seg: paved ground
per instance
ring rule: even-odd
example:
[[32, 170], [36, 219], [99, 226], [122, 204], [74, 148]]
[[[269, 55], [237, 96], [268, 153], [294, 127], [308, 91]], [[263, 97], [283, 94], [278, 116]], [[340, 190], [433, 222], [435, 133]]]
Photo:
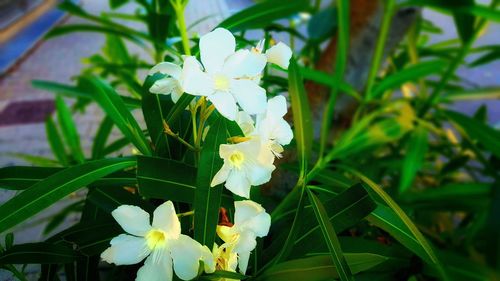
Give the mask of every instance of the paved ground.
[[[53, 98], [52, 94], [31, 88], [30, 81], [34, 79], [50, 80], [65, 83], [71, 83], [71, 77], [79, 73], [83, 66], [82, 59], [98, 52], [104, 41], [102, 35], [85, 33], [77, 33], [43, 42], [13, 70], [4, 78], [0, 80], [0, 119], [10, 110], [19, 116], [24, 112], [32, 110], [33, 106], [28, 104], [33, 102], [40, 107], [43, 103], [47, 112], [54, 110], [51, 106]], [[53, 157], [46, 141], [45, 130], [42, 118], [33, 117], [33, 120], [24, 120], [22, 124], [5, 120], [0, 120], [0, 167], [27, 164], [23, 160], [11, 154], [15, 153], [22, 153], [47, 157]], [[208, 15], [214, 15], [195, 28], [194, 32], [204, 33], [209, 31], [222, 19], [230, 14], [233, 10], [237, 10], [249, 4], [251, 0], [192, 0], [188, 6], [187, 21], [191, 23]], [[74, 195], [39, 215], [15, 229], [17, 243], [40, 241], [44, 237], [41, 232], [45, 219], [58, 210], [78, 200], [79, 196]], [[500, 86], [500, 62], [495, 62], [485, 67], [473, 69], [460, 69], [459, 73], [467, 78], [468, 83], [474, 86]], [[92, 139], [103, 116], [100, 110], [96, 106], [88, 108], [88, 112], [75, 116], [84, 149], [88, 154], [92, 143]], [[454, 36], [454, 27], [449, 19], [431, 12], [426, 12], [426, 16], [431, 18], [446, 31], [443, 37], [431, 38], [436, 41]], [[480, 41], [482, 45], [499, 44], [500, 32], [500, 25], [494, 25]], [[96, 13], [108, 10], [107, 1], [99, 0], [87, 0], [82, 2], [86, 9]], [[500, 105], [497, 101], [490, 108], [490, 123], [497, 123], [500, 119]], [[460, 104], [461, 110], [469, 113], [474, 111], [482, 102]], [[0, 191], [0, 202], [4, 202], [16, 193]], [[135, 5], [127, 5], [121, 9], [126, 13], [135, 10]], [[77, 220], [78, 216], [71, 216], [65, 224], [71, 224]], [[0, 270], [0, 280], [6, 279], [8, 275]], [[71, 18], [67, 22], [72, 23], [83, 22], [79, 19]], [[36, 267], [29, 270], [33, 272], [37, 271]], [[134, 51], [141, 52], [136, 47]]]

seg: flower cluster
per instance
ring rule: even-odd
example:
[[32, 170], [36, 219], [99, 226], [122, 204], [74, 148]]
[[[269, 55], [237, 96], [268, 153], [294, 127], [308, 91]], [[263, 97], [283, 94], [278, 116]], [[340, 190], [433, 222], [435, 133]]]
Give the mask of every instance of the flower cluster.
[[102, 253], [101, 257], [104, 261], [118, 265], [130, 265], [140, 263], [145, 259], [144, 265], [137, 271], [136, 281], [155, 281], [172, 280], [174, 272], [181, 280], [190, 280], [198, 276], [200, 260], [204, 265], [203, 270], [207, 273], [212, 273], [217, 270], [235, 271], [238, 264], [241, 273], [245, 274], [250, 253], [256, 246], [256, 237], [265, 237], [270, 229], [270, 217], [260, 205], [250, 200], [235, 202], [235, 222], [232, 227], [224, 226], [219, 226], [217, 230], [220, 237], [225, 243], [219, 247], [215, 244], [211, 252], [207, 246], [203, 246], [190, 237], [181, 233], [180, 222], [171, 201], [167, 201], [154, 210], [152, 224], [150, 220], [150, 214], [137, 206], [123, 205], [113, 211], [112, 215], [127, 234], [121, 234], [110, 241], [111, 246]]
[[[166, 75], [151, 86], [150, 92], [171, 95], [173, 101], [177, 102], [181, 95], [185, 93], [208, 100], [222, 116], [237, 123], [244, 135], [231, 138], [227, 144], [220, 144], [219, 154], [225, 163], [211, 181], [211, 187], [224, 183], [227, 189], [237, 195], [249, 199], [251, 186], [261, 185], [269, 181], [275, 168], [274, 161], [276, 157], [281, 157], [283, 146], [289, 144], [294, 136], [290, 126], [284, 119], [288, 107], [284, 96], [276, 96], [268, 100], [265, 89], [259, 85], [262, 72], [267, 63], [272, 63], [286, 69], [292, 54], [290, 48], [282, 43], [276, 44], [263, 53], [264, 40], [251, 49], [236, 50], [236, 39], [227, 29], [219, 28], [201, 37], [199, 44], [201, 63], [193, 56], [186, 56], [182, 66], [167, 62], [160, 63], [151, 69], [150, 74], [159, 72]], [[145, 259], [144, 265], [139, 269], [136, 280], [172, 280], [173, 272], [181, 279], [188, 280], [195, 278], [199, 272], [199, 262], [203, 262], [205, 272], [210, 273], [219, 270], [246, 273], [251, 251], [256, 247], [258, 237], [263, 237], [268, 234], [272, 218], [261, 205], [250, 200], [235, 201], [234, 224], [229, 222], [217, 227], [217, 234], [223, 242], [221, 246], [214, 244], [212, 250], [189, 237], [181, 233], [181, 226], [172, 203], [168, 201], [159, 206], [154, 212], [151, 224], [149, 214], [138, 207], [125, 205], [119, 207], [111, 214], [128, 234], [122, 234], [111, 240], [111, 246], [100, 255], [105, 261], [119, 265], [136, 264]]]
[[237, 121], [245, 136], [238, 139], [236, 143], [221, 145], [219, 150], [220, 156], [224, 161], [224, 165], [213, 178], [211, 185], [215, 186], [224, 182], [226, 188], [235, 194], [249, 199], [251, 186], [257, 186], [268, 182], [275, 167], [273, 164], [275, 157], [280, 157], [283, 150], [283, 145], [288, 145], [294, 136], [289, 124], [283, 118], [287, 111], [287, 105], [285, 97], [279, 96], [267, 100], [266, 91], [259, 84], [262, 72], [267, 63], [272, 63], [286, 69], [292, 54], [291, 49], [281, 42], [273, 46], [263, 53], [264, 41], [260, 41], [258, 45], [250, 50], [246, 49], [236, 50], [236, 38], [227, 30], [219, 27], [213, 31], [201, 37], [199, 44], [201, 63], [193, 56], [185, 56], [182, 68], [175, 64], [167, 62], [160, 63], [151, 69], [150, 74], [160, 72], [168, 76], [155, 82], [149, 90], [154, 93], [170, 94], [175, 103], [183, 92], [193, 95], [206, 97], [214, 106], [220, 114], [230, 120]]

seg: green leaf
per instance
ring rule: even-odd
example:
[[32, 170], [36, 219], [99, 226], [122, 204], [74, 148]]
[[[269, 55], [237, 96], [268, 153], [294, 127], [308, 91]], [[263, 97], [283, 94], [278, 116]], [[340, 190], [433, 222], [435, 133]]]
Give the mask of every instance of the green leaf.
[[483, 88], [479, 89], [469, 90], [456, 91], [445, 94], [440, 98], [442, 102], [449, 102], [447, 101], [453, 102], [458, 101], [481, 100], [487, 100], [491, 99], [495, 100], [500, 99], [500, 87], [493, 87], [489, 88]]
[[68, 145], [73, 156], [78, 163], [84, 163], [85, 159], [82, 148], [80, 142], [80, 137], [77, 130], [70, 111], [66, 105], [64, 100], [60, 96], [56, 96], [56, 105], [58, 120], [65, 140]]
[[485, 5], [474, 4], [474, 1], [459, 1], [461, 2], [453, 1], [453, 2], [445, 0], [410, 0], [403, 3], [399, 5], [408, 6], [427, 6], [438, 9], [438, 10], [455, 14], [472, 15], [486, 19], [491, 21], [500, 22], [500, 13], [498, 10]]
[[329, 218], [323, 205], [314, 193], [307, 187], [308, 196], [310, 201], [324, 238], [330, 252], [331, 257], [336, 268], [339, 276], [341, 280], [354, 280], [352, 274], [345, 258], [339, 242], [337, 235], [333, 226], [329, 219]]
[[476, 141], [485, 147], [489, 151], [496, 156], [500, 158], [500, 132], [479, 121], [475, 119], [454, 111], [444, 111], [445, 115], [449, 118], [449, 120], [461, 127], [471, 140]]
[[[322, 281], [335, 279], [340, 277], [336, 266], [332, 263], [331, 256], [327, 255], [319, 255], [317, 256], [293, 260], [281, 263], [270, 268], [257, 278], [257, 280], [288, 281], [295, 280]], [[387, 257], [370, 253], [345, 253], [345, 258], [350, 269], [353, 274], [368, 270], [382, 263], [387, 260]]]
[[80, 256], [72, 249], [63, 245], [56, 245], [44, 242], [40, 242], [38, 243], [31, 243], [15, 245], [6, 251], [0, 254], [0, 264], [56, 264], [69, 263], [74, 261]]
[[296, 61], [292, 58], [290, 61], [289, 72], [289, 91], [293, 115], [294, 133], [294, 138], [296, 139], [297, 147], [297, 151], [301, 172], [301, 176], [307, 168], [311, 152], [312, 146], [313, 129], [312, 122], [312, 116], [310, 110], [310, 108], [306, 94], [302, 77], [299, 71], [299, 68]]
[[[404, 226], [408, 229], [411, 236], [417, 243], [418, 246], [424, 251], [425, 255], [423, 259], [433, 264], [440, 273], [444, 280], [448, 280], [442, 263], [437, 257], [431, 244], [427, 241], [423, 235], [411, 220], [408, 216], [394, 200], [379, 186], [370, 179], [361, 173], [347, 166], [339, 165], [341, 167], [359, 178], [369, 186], [373, 192], [381, 198], [385, 204], [387, 204], [391, 211], [395, 213], [397, 218], [402, 222]], [[418, 252], [422, 255], [422, 250]]]
[[400, 181], [399, 192], [403, 193], [408, 190], [411, 186], [416, 175], [422, 166], [424, 162], [427, 151], [428, 135], [427, 129], [423, 126], [418, 126], [412, 133], [409, 140], [408, 144], [406, 148], [406, 154], [403, 163]]
[[360, 101], [362, 98], [358, 92], [348, 83], [344, 81], [337, 83], [335, 82], [334, 75], [321, 71], [305, 67], [299, 67], [301, 73], [306, 80], [310, 80], [327, 86], [331, 88], [337, 87], [340, 91], [347, 94]]
[[51, 176], [37, 183], [26, 190], [0, 206], [0, 233], [22, 222], [70, 194], [87, 185], [92, 183], [101, 178], [112, 173], [136, 165], [136, 158], [115, 158], [92, 161], [66, 169]]
[[[76, 86], [76, 87], [49, 81], [37, 80], [32, 80], [32, 86], [37, 89], [44, 90], [57, 94], [63, 95], [68, 97], [79, 98], [86, 100], [93, 100], [94, 98], [91, 92], [86, 92], [80, 87]], [[130, 108], [140, 108], [141, 104], [140, 100], [133, 98], [124, 96], [120, 96], [124, 103]]]
[[116, 125], [125, 136], [136, 146], [139, 151], [145, 155], [151, 155], [151, 149], [147, 140], [138, 124], [116, 92], [108, 84], [96, 77], [88, 76], [90, 77], [83, 77], [80, 81], [83, 87], [94, 94], [95, 99], [110, 118], [112, 118]]
[[129, 0], [109, 0], [110, 7], [113, 9], [116, 9], [120, 7], [129, 2]]
[[139, 185], [139, 191], [141, 195], [150, 198], [157, 198], [166, 200], [170, 200], [178, 202], [193, 203], [195, 196], [195, 191], [197, 190], [196, 179], [196, 168], [187, 164], [173, 160], [161, 158], [149, 157], [138, 157], [138, 166], [137, 177]]
[[488, 51], [484, 54], [469, 64], [469, 67], [475, 67], [491, 63], [499, 59], [500, 59], [500, 46], [499, 46], [494, 45], [487, 49]]
[[386, 91], [400, 86], [407, 82], [412, 81], [416, 81], [421, 78], [437, 73], [439, 73], [443, 71], [447, 65], [446, 61], [440, 60], [435, 60], [431, 61], [427, 61], [412, 65], [386, 77], [372, 89], [372, 98], [378, 98]]
[[64, 145], [62, 141], [61, 137], [55, 124], [50, 115], [45, 122], [45, 126], [47, 138], [50, 146], [53, 153], [61, 164], [61, 165], [66, 166], [70, 163], [69, 162]]
[[212, 247], [215, 240], [216, 228], [219, 217], [219, 209], [221, 204], [222, 188], [222, 184], [214, 187], [210, 186], [212, 179], [222, 166], [223, 162], [219, 155], [219, 145], [227, 143], [227, 128], [225, 118], [218, 115], [211, 125], [201, 150], [198, 171], [196, 178], [196, 187], [194, 201], [194, 238], [203, 245]]
[[254, 5], [248, 8], [238, 12], [227, 18], [219, 24], [219, 27], [224, 27], [234, 32], [243, 30], [263, 28], [264, 27], [278, 19], [289, 17], [302, 11], [306, 11], [309, 7], [309, 1], [303, 0], [298, 0], [290, 1], [285, 6], [281, 0], [268, 0]]
[[112, 119], [108, 116], [107, 115], [101, 123], [94, 139], [94, 140], [92, 148], [92, 159], [96, 160], [99, 159], [103, 158], [105, 155], [104, 150], [108, 139], [112, 131], [113, 127], [114, 124]]
[[203, 280], [244, 280], [248, 278], [248, 276], [243, 275], [236, 272], [224, 271], [220, 270], [216, 270], [215, 272], [210, 274], [204, 275], [200, 277]]
[[102, 33], [108, 35], [114, 35], [122, 37], [131, 41], [139, 45], [140, 46], [144, 46], [144, 44], [137, 35], [136, 33], [129, 33], [114, 27], [103, 26], [88, 24], [68, 24], [64, 25], [58, 26], [50, 30], [46, 35], [45, 38], [49, 39], [54, 37], [66, 35], [70, 33], [77, 32], [89, 32]]
[[484, 206], [489, 206], [492, 200], [491, 196], [493, 188], [492, 183], [474, 183], [454, 183], [438, 187], [439, 188], [430, 188], [417, 192], [408, 193], [401, 197], [401, 201], [409, 205], [413, 208], [417, 208], [425, 210], [479, 210], [484, 209]]
[[[47, 167], [16, 166], [15, 166], [9, 166], [11, 167], [0, 168], [0, 188], [15, 190], [23, 190], [59, 172], [64, 170], [63, 168]], [[136, 185], [136, 180], [135, 173], [125, 172], [116, 172], [95, 181], [95, 185], [117, 186]]]
[[163, 123], [166, 118], [166, 112], [163, 111], [168, 109], [166, 103], [172, 103], [169, 97], [164, 95], [160, 95], [149, 93], [149, 89], [158, 76], [148, 76], [144, 84], [144, 92], [142, 100], [142, 109], [144, 117], [153, 146], [155, 156], [172, 158], [170, 154], [169, 140], [164, 131]]
[[337, 11], [336, 7], [331, 6], [321, 10], [312, 16], [308, 23], [307, 28], [308, 33], [310, 39], [317, 40], [325, 39], [333, 35], [337, 27]]
[[[336, 196], [325, 201], [323, 205], [329, 220], [334, 227], [336, 232], [339, 233], [354, 226], [361, 220], [371, 213], [377, 206], [364, 187], [360, 184], [355, 185], [346, 189]], [[324, 247], [324, 244], [315, 243], [316, 239], [321, 239], [321, 230], [319, 225], [314, 223], [311, 219], [304, 222], [303, 229], [304, 233], [298, 236], [295, 242], [296, 247], [295, 254], [304, 254], [316, 248]], [[304, 217], [312, 217], [314, 212], [311, 205], [305, 206], [305, 213]], [[312, 243], [316, 244], [317, 246], [311, 247]]]
[[138, 206], [147, 211], [151, 213], [154, 211], [155, 207], [148, 201], [142, 199], [140, 195], [132, 193], [124, 188], [119, 188], [107, 186], [100, 186], [93, 189], [89, 192], [88, 199], [93, 205], [98, 207], [107, 213], [110, 213], [114, 210], [121, 205], [131, 205]]

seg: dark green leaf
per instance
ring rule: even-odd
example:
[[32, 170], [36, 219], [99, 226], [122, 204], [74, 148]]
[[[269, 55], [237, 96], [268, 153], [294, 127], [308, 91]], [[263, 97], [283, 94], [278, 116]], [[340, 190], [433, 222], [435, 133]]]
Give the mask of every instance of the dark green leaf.
[[112, 119], [110, 117], [106, 116], [102, 122], [96, 134], [92, 148], [92, 159], [99, 159], [103, 158], [105, 154], [104, 153], [105, 146], [110, 135], [114, 124]]
[[56, 105], [58, 120], [65, 140], [69, 147], [73, 157], [79, 163], [83, 163], [85, 159], [82, 148], [80, 142], [80, 137], [77, 130], [70, 111], [66, 105], [64, 100], [60, 96], [56, 96]]
[[317, 13], [312, 16], [308, 23], [307, 29], [310, 39], [317, 40], [325, 39], [333, 35], [337, 26], [337, 8], [332, 6], [321, 10]]
[[68, 166], [69, 162], [64, 145], [62, 139], [54, 122], [50, 116], [48, 116], [45, 122], [46, 133], [49, 144], [53, 153], [57, 159], [63, 166]]
[[312, 191], [308, 188], [307, 188], [309, 200], [310, 201], [324, 238], [330, 252], [331, 257], [336, 268], [339, 276], [341, 280], [354, 280], [352, 274], [345, 258], [338, 239], [336, 232], [322, 203]]
[[222, 184], [214, 187], [210, 186], [212, 179], [222, 166], [223, 162], [219, 155], [219, 145], [227, 143], [227, 128], [225, 118], [217, 115], [216, 119], [211, 124], [200, 154], [199, 167], [196, 179], [196, 187], [194, 201], [194, 207], [195, 211], [194, 220], [194, 238], [203, 245], [213, 246], [215, 239], [215, 234], [219, 216], [219, 209], [221, 204], [222, 188]]
[[163, 158], [145, 157], [138, 157], [138, 166], [137, 177], [139, 185], [139, 191], [141, 195], [150, 198], [158, 198], [162, 199], [188, 203], [192, 204], [195, 196], [196, 184], [196, 168], [177, 161]]
[[476, 141], [482, 145], [493, 154], [498, 157], [500, 157], [500, 132], [479, 121], [457, 112], [453, 111], [445, 111], [446, 116], [453, 122], [463, 129], [470, 139]]
[[309, 104], [304, 87], [304, 83], [296, 61], [292, 58], [290, 62], [289, 71], [289, 92], [292, 106], [294, 130], [294, 135], [297, 145], [297, 152], [300, 164], [301, 174], [306, 170], [311, 152], [312, 146], [313, 129], [312, 122], [312, 116], [310, 110]]
[[302, 11], [306, 11], [309, 7], [309, 1], [301, 0], [290, 1], [285, 6], [281, 0], [268, 0], [254, 5], [231, 16], [219, 24], [219, 27], [223, 27], [235, 32], [235, 31], [262, 28], [276, 20], [288, 17]]
[[132, 166], [136, 164], [135, 158], [115, 158], [92, 161], [66, 169], [51, 176], [37, 183], [15, 197], [0, 206], [0, 233], [22, 222], [70, 194], [87, 185], [92, 183], [101, 178], [112, 173]]
[[57, 264], [72, 262], [78, 258], [78, 254], [76, 253], [70, 248], [63, 245], [56, 245], [44, 242], [32, 243], [16, 245], [12, 247], [8, 250], [0, 254], [0, 264], [52, 264], [59, 263]]
[[[317, 256], [293, 260], [281, 263], [272, 267], [265, 271], [262, 275], [258, 277], [258, 280], [287, 281], [294, 280], [300, 280], [317, 281], [330, 280], [339, 278], [338, 272], [329, 255], [321, 255]], [[370, 253], [345, 253], [345, 258], [350, 269], [353, 274], [368, 270], [382, 263], [388, 259], [386, 257]]]
[[151, 155], [151, 149], [147, 140], [138, 124], [116, 92], [108, 84], [96, 77], [89, 76], [91, 77], [83, 77], [80, 81], [83, 87], [94, 95], [95, 99], [110, 118], [112, 118], [116, 125], [125, 136], [136, 146], [139, 151], [145, 155]]

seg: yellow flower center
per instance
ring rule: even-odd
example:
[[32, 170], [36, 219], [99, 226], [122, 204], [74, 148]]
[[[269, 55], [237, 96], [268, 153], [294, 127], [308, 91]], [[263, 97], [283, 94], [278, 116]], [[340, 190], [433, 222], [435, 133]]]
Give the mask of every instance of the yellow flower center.
[[229, 159], [232, 164], [237, 168], [240, 169], [245, 159], [244, 154], [239, 151], [235, 151], [230, 155]]
[[218, 74], [216, 75], [214, 80], [215, 86], [214, 86], [216, 90], [224, 91], [228, 91], [229, 89], [230, 83], [229, 78], [224, 75]]
[[152, 250], [158, 247], [164, 247], [166, 243], [167, 238], [167, 234], [163, 231], [158, 229], [151, 229], [146, 235], [147, 246]]

